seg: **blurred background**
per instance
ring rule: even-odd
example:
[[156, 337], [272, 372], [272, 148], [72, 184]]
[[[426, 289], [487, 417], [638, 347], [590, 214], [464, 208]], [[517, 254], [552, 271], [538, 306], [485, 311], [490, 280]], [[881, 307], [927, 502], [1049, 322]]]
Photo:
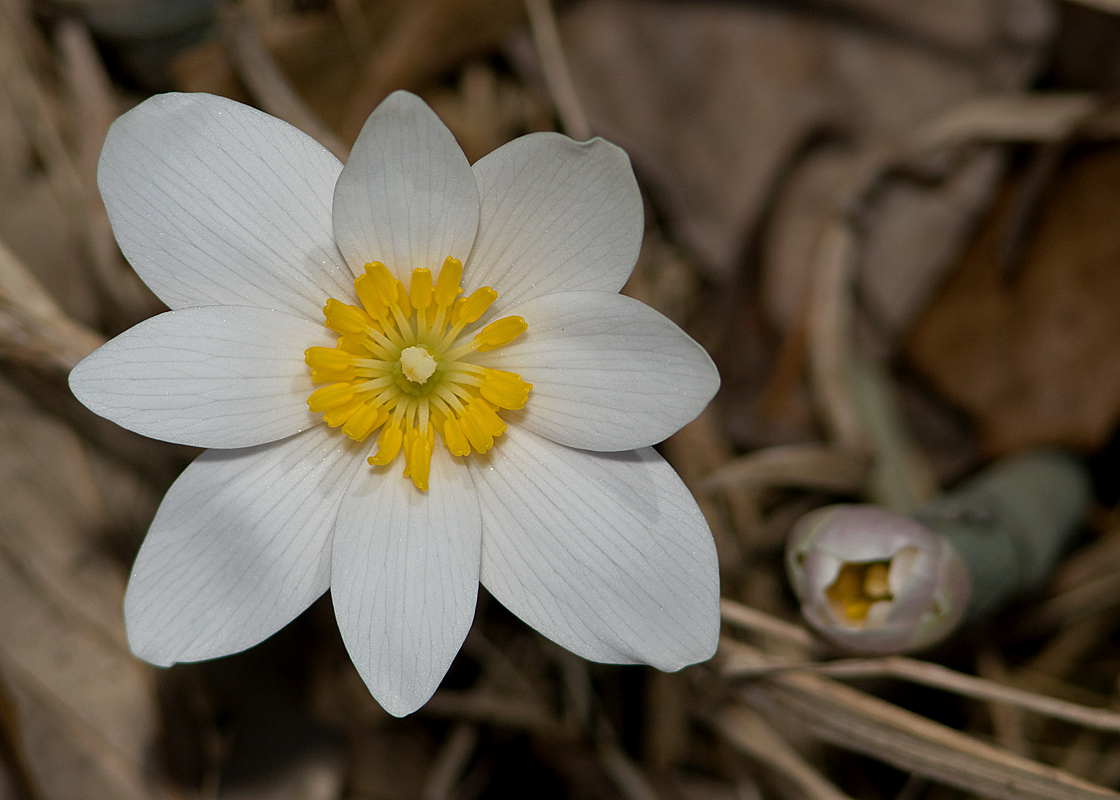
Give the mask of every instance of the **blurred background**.
[[[573, 0], [0, 0], [0, 799], [367, 800], [528, 797], [644, 800], [1102, 798], [1120, 794], [1120, 590], [1120, 3], [1115, 0]], [[610, 139], [629, 151], [646, 203], [646, 241], [627, 292], [667, 314], [712, 352], [724, 384], [709, 410], [660, 448], [696, 495], [719, 546], [727, 639], [714, 661], [675, 674], [586, 663], [542, 638], [481, 592], [475, 625], [441, 689], [416, 716], [394, 720], [369, 695], [342, 648], [327, 597], [266, 643], [229, 659], [157, 670], [129, 655], [120, 610], [129, 566], [164, 490], [197, 452], [132, 435], [88, 413], [66, 390], [67, 370], [107, 338], [162, 309], [119, 254], [94, 182], [98, 153], [111, 120], [156, 91], [206, 91], [250, 103], [301, 128], [344, 159], [367, 114], [396, 88], [415, 90], [432, 105], [473, 161], [516, 136], [543, 129]], [[1094, 508], [1043, 586], [915, 659], [847, 659], [848, 672], [827, 678], [816, 662], [834, 656], [802, 627], [781, 559], [784, 539], [798, 517], [825, 503], [869, 498], [893, 475], [921, 502], [1006, 454], [1043, 443], [1074, 451], [1092, 469]], [[853, 360], [871, 365], [877, 390], [869, 400], [845, 380]]]

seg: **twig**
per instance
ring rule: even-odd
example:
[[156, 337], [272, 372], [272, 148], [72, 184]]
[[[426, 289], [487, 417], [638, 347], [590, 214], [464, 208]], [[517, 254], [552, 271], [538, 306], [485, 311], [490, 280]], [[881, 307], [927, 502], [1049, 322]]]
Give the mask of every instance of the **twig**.
[[811, 765], [756, 712], [742, 705], [735, 704], [724, 707], [709, 721], [731, 745], [756, 761], [768, 767], [792, 784], [796, 797], [806, 800], [850, 800], [849, 796], [842, 792]]
[[840, 678], [894, 678], [935, 688], [971, 698], [1008, 704], [1042, 715], [1101, 731], [1120, 733], [1120, 713], [1106, 709], [1091, 708], [1070, 702], [1025, 691], [959, 672], [931, 663], [900, 656], [860, 659], [850, 659], [796, 664], [784, 661], [737, 642], [725, 640], [721, 642], [721, 651], [725, 657], [722, 672], [726, 677], [753, 677], [779, 673], [808, 672]]
[[814, 735], [840, 747], [874, 757], [901, 768], [977, 794], [1002, 800], [1053, 800], [1056, 796], [1069, 800], [1098, 800], [1102, 798], [1120, 798], [1120, 794], [1085, 781], [1058, 769], [1026, 759], [822, 676], [799, 672], [779, 672], [760, 679], [741, 691], [741, 697], [765, 715], [802, 722]]
[[425, 781], [422, 793], [423, 800], [445, 800], [452, 797], [457, 783], [477, 746], [479, 738], [478, 726], [471, 723], [459, 723], [453, 727], [436, 757]]
[[[0, 5], [0, 81], [8, 91], [30, 141], [44, 163], [49, 184], [66, 212], [67, 219], [92, 267], [97, 290], [124, 319], [137, 313], [151, 312], [150, 294], [131, 270], [124, 265], [114, 242], [107, 217], [96, 194], [92, 173], [83, 176], [66, 146], [61, 131], [40, 81], [28, 63], [7, 11]], [[102, 65], [83, 36], [80, 26], [65, 24], [60, 29], [59, 43], [67, 68], [64, 73], [73, 94], [109, 91]], [[99, 134], [85, 129], [84, 136], [96, 139]]]
[[599, 758], [604, 770], [627, 800], [660, 800], [643, 773], [613, 740], [604, 740], [599, 743]]
[[66, 374], [84, 357], [105, 342], [101, 336], [69, 318], [55, 303], [48, 293], [15, 254], [0, 241], [0, 354], [39, 369], [46, 365]]
[[820, 444], [798, 444], [765, 448], [727, 462], [710, 473], [697, 483], [697, 490], [708, 492], [745, 485], [755, 487], [797, 487], [819, 489], [840, 493], [855, 493], [861, 490], [867, 477], [870, 461], [867, 453], [846, 451]]
[[842, 448], [856, 450], [868, 450], [867, 441], [853, 395], [849, 377], [853, 343], [854, 305], [852, 286], [856, 268], [857, 241], [850, 224], [845, 219], [835, 219], [826, 225], [816, 249], [808, 299], [807, 328], [812, 385], [823, 421], [833, 442]]
[[219, 16], [225, 45], [235, 69], [263, 110], [288, 122], [314, 138], [338, 158], [345, 161], [350, 150], [332, 130], [301, 99], [267, 50], [252, 17], [235, 2], [221, 5]]
[[567, 64], [550, 0], [525, 0], [525, 4], [531, 33], [548, 91], [552, 99], [563, 129], [572, 138], [581, 141], [591, 138], [590, 124], [581, 104]]
[[511, 728], [531, 731], [540, 735], [565, 739], [566, 733], [564, 727], [542, 709], [527, 705], [524, 699], [479, 691], [469, 691], [439, 690], [422, 709], [422, 713], [434, 716], [477, 721]]
[[786, 622], [727, 598], [721, 598], [720, 605], [721, 616], [724, 621], [751, 631], [771, 636], [801, 647], [811, 649], [818, 647], [818, 642], [812, 634], [803, 627]]

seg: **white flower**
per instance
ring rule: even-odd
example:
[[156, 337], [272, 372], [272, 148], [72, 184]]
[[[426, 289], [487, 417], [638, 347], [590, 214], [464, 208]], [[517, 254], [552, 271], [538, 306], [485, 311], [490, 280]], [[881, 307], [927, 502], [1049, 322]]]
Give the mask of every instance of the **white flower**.
[[479, 580], [504, 605], [549, 638], [591, 660], [678, 669], [712, 655], [718, 634], [718, 574], [712, 537], [694, 501], [672, 469], [650, 448], [696, 416], [719, 387], [715, 368], [701, 347], [656, 311], [618, 293], [635, 264], [643, 229], [641, 199], [625, 153], [601, 140], [581, 144], [551, 132], [524, 136], [470, 166], [448, 130], [421, 100], [399, 91], [372, 113], [345, 166], [297, 129], [251, 108], [215, 96], [170, 94], [152, 98], [119, 119], [108, 134], [98, 180], [120, 247], [142, 278], [172, 310], [122, 333], [77, 366], [70, 377], [72, 391], [92, 410], [130, 429], [160, 439], [208, 448], [169, 489], [137, 558], [124, 605], [133, 652], [160, 666], [221, 656], [252, 646], [284, 626], [329, 587], [345, 645], [376, 699], [396, 716], [418, 709], [438, 686], [472, 623]]

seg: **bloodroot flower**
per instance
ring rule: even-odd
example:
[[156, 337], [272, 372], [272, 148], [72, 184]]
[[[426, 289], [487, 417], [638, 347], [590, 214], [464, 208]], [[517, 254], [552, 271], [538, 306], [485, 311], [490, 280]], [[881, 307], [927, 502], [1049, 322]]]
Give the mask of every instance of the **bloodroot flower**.
[[106, 343], [73, 370], [69, 385], [83, 404], [127, 428], [159, 439], [208, 448], [169, 489], [136, 560], [125, 600], [125, 620], [133, 652], [157, 665], [219, 657], [253, 646], [289, 622], [329, 587], [345, 645], [375, 698], [395, 716], [415, 711], [436, 689], [472, 624], [479, 581], [506, 607], [549, 638], [590, 660], [677, 669], [713, 654], [718, 632], [718, 575], [713, 539], [694, 501], [675, 473], [650, 447], [693, 419], [716, 392], [719, 376], [704, 350], [665, 317], [618, 292], [633, 269], [643, 232], [641, 199], [625, 153], [600, 139], [582, 144], [551, 132], [524, 136], [471, 165], [436, 115], [417, 97], [398, 91], [372, 113], [345, 166], [297, 129], [249, 107], [212, 95], [157, 95], [117, 120], [100, 157], [99, 183], [118, 242], [136, 271], [171, 309]]

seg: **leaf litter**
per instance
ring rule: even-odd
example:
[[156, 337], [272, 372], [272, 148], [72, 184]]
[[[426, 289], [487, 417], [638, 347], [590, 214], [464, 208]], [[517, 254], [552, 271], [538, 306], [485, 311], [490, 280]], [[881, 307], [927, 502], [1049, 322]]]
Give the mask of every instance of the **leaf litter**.
[[[1088, 798], [1120, 796], [1119, 695], [1120, 551], [1115, 434], [1120, 404], [1115, 292], [1118, 113], [1109, 94], [1120, 37], [1114, 2], [850, 0], [751, 3], [596, 0], [472, 3], [461, 0], [242, 0], [170, 22], [156, 2], [126, 1], [131, 27], [99, 0], [2, 1], [0, 17], [0, 493], [0, 798], [484, 798], [518, 794], [604, 798]], [[715, 661], [672, 675], [585, 663], [532, 633], [483, 594], [473, 631], [440, 691], [417, 716], [395, 721], [376, 706], [347, 660], [325, 600], [260, 648], [216, 662], [157, 670], [129, 656], [119, 608], [129, 565], [162, 491], [191, 454], [101, 425], [65, 397], [65, 371], [102, 340], [159, 309], [113, 247], [94, 183], [95, 158], [110, 119], [155, 90], [211, 91], [253, 103], [312, 134], [341, 157], [374, 104], [396, 87], [421, 92], [452, 129], [472, 160], [519, 134], [551, 128], [606, 136], [629, 150], [647, 203], [647, 241], [627, 291], [665, 312], [711, 349], [725, 380], [714, 406], [662, 447], [709, 517], [720, 555], [726, 638]], [[906, 471], [944, 487], [987, 459], [1021, 447], [1056, 443], [1089, 458], [1098, 479], [1098, 504], [1077, 546], [1039, 594], [918, 659], [838, 659], [799, 625], [781, 569], [781, 543], [797, 516], [829, 501], [860, 498], [906, 434]], [[866, 359], [903, 411], [884, 435], [850, 372]]]

